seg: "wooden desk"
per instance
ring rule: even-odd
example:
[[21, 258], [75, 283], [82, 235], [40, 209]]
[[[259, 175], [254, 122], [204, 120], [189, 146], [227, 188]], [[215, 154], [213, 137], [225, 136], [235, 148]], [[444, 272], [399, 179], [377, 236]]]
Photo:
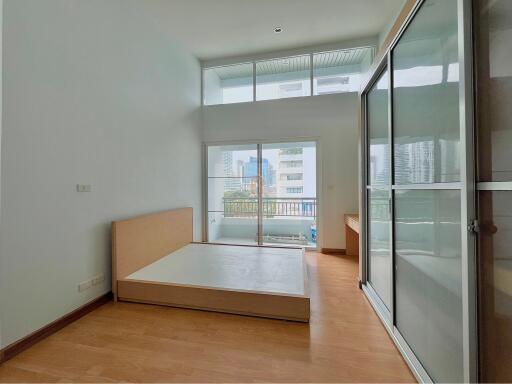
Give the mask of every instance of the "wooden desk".
[[359, 214], [344, 214], [345, 224], [346, 246], [346, 255], [359, 255]]

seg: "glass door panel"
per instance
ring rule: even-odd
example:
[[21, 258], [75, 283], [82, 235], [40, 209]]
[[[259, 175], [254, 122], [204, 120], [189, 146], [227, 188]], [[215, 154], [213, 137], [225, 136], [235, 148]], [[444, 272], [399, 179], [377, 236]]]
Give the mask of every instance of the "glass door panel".
[[459, 69], [458, 58], [458, 43], [457, 0], [428, 0], [422, 6], [394, 49], [392, 54], [393, 70], [393, 111], [395, 184], [410, 184], [452, 182], [460, 181]]
[[462, 350], [462, 335], [461, 252], [460, 191], [434, 190], [395, 191], [395, 200], [396, 310], [396, 326], [431, 377], [437, 382], [461, 382], [463, 377]]
[[392, 281], [391, 276], [391, 234], [390, 230], [391, 226], [391, 221], [389, 213], [389, 204], [390, 194], [388, 190], [374, 189], [370, 189], [368, 192], [368, 251], [369, 258], [368, 273], [368, 280], [380, 298], [389, 310], [391, 306]]
[[390, 186], [390, 154], [389, 119], [388, 107], [389, 109], [389, 74], [387, 69], [368, 93], [367, 100], [368, 139], [369, 143], [368, 156], [368, 185], [372, 186], [379, 185]]
[[481, 380], [485, 382], [512, 382], [512, 376], [512, 191], [479, 191], [480, 224], [479, 248], [480, 254], [479, 262], [480, 270], [480, 296], [479, 300], [480, 318], [480, 346]]
[[[426, 0], [421, 6], [392, 51], [393, 79], [394, 206], [395, 266], [395, 321], [397, 329], [412, 350], [430, 378], [437, 382], [462, 382], [464, 378], [463, 355], [462, 240], [461, 224], [460, 125], [458, 34], [458, 0]], [[452, 183], [449, 188], [443, 189], [443, 183]]]
[[389, 128], [389, 72], [385, 70], [368, 93], [367, 100], [368, 151], [367, 168], [367, 182], [368, 186], [367, 197], [368, 217], [367, 221], [368, 229], [368, 270], [367, 277], [369, 282], [388, 310], [391, 308], [392, 281], [391, 276], [391, 224], [390, 211], [391, 181], [390, 168], [391, 158]]
[[512, 382], [512, 149], [512, 10], [512, 2], [508, 0], [479, 0], [475, 1], [474, 14], [476, 35], [477, 123], [478, 158], [478, 204], [480, 228], [478, 241], [479, 309], [479, 340], [480, 380], [484, 382]]
[[316, 142], [296, 142], [290, 143], [262, 144], [262, 182], [263, 186], [262, 203], [262, 242], [266, 245], [278, 245], [303, 246], [316, 248], [317, 238], [317, 193], [316, 188], [317, 184], [316, 167]]
[[209, 242], [244, 244], [257, 244], [258, 226], [258, 182], [257, 145], [230, 145], [228, 146], [208, 146], [208, 214], [207, 221]]

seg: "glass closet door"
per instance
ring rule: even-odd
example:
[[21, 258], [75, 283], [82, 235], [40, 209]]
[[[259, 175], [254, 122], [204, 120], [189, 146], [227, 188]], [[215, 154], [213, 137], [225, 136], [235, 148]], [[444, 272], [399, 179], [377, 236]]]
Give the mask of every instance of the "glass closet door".
[[395, 264], [395, 320], [396, 328], [430, 377], [437, 382], [463, 382], [463, 321], [461, 245], [461, 193], [460, 152], [458, 26], [457, 0], [429, 0], [424, 2], [392, 51], [393, 83], [392, 93], [393, 107], [394, 204]]
[[474, 17], [477, 36], [476, 46], [477, 94], [478, 170], [479, 219], [480, 223], [479, 242], [479, 331], [480, 380], [484, 382], [512, 382], [512, 107], [512, 0], [480, 0], [475, 2]]
[[392, 286], [391, 272], [392, 272], [390, 201], [391, 196], [390, 161], [389, 104], [389, 72], [385, 69], [367, 94], [367, 140], [368, 144], [367, 153], [367, 216], [368, 240], [367, 246], [368, 264], [368, 282], [386, 308], [386, 312], [390, 311], [391, 306]]

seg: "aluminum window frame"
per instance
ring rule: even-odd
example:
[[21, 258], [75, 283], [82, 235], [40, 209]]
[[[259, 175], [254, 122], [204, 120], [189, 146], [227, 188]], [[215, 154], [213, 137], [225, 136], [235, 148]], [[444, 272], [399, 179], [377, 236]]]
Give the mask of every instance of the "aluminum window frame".
[[[317, 208], [316, 212], [317, 234], [316, 248], [308, 247], [305, 250], [317, 252], [323, 247], [323, 236], [324, 230], [322, 209], [323, 207], [322, 168], [322, 145], [321, 138], [317, 136], [309, 136], [301, 137], [263, 140], [231, 140], [209, 141], [203, 142], [202, 147], [202, 155], [203, 159], [202, 164], [203, 171], [202, 178], [203, 184], [202, 193], [203, 197], [202, 218], [202, 243], [208, 243], [208, 178], [208, 148], [218, 146], [241, 145], [256, 145], [258, 157], [258, 173], [261, 175], [263, 145], [268, 144], [273, 144], [303, 142], [314, 142], [316, 149], [316, 200]], [[258, 231], [257, 236], [258, 240], [257, 245], [263, 245], [261, 243], [263, 224], [263, 215], [258, 215]], [[258, 206], [259, 212], [262, 212], [260, 205], [263, 199], [262, 190], [262, 178], [259, 176], [258, 187]], [[281, 245], [276, 244], [277, 248]]]
[[[256, 65], [258, 62], [274, 60], [282, 60], [295, 57], [304, 56], [309, 56], [309, 82], [310, 94], [307, 96], [288, 97], [292, 99], [297, 98], [307, 98], [315, 96], [326, 96], [334, 94], [340, 94], [348, 92], [334, 92], [327, 95], [314, 95], [314, 57], [315, 55], [354, 49], [370, 49], [371, 62], [375, 59], [377, 50], [376, 45], [366, 40], [358, 44], [330, 48], [324, 47], [320, 47], [316, 49], [298, 50], [273, 54], [260, 55], [260, 57], [242, 58], [238, 60], [214, 61], [202, 63], [201, 68], [201, 106], [207, 106], [226, 105], [225, 103], [213, 104], [205, 104], [205, 83], [204, 74], [206, 70], [227, 67], [235, 65], [252, 64], [253, 68], [253, 94], [252, 101], [244, 101], [228, 104], [241, 104], [261, 101], [282, 100], [288, 98], [280, 98], [264, 100], [257, 100], [257, 93], [256, 89], [257, 85]], [[365, 73], [361, 72], [362, 76]], [[362, 78], [362, 83], [365, 81]]]

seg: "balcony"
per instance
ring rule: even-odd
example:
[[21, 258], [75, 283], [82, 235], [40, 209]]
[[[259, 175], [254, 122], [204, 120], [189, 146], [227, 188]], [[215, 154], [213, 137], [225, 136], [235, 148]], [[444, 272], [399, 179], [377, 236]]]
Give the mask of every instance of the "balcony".
[[[288, 245], [316, 247], [316, 232], [317, 198], [273, 198], [263, 197], [262, 202], [263, 221], [262, 226], [262, 242], [266, 245]], [[223, 212], [218, 212], [214, 218], [210, 217], [209, 224], [209, 235], [215, 234], [215, 241], [233, 243], [257, 243], [258, 219], [258, 198], [223, 198]]]

